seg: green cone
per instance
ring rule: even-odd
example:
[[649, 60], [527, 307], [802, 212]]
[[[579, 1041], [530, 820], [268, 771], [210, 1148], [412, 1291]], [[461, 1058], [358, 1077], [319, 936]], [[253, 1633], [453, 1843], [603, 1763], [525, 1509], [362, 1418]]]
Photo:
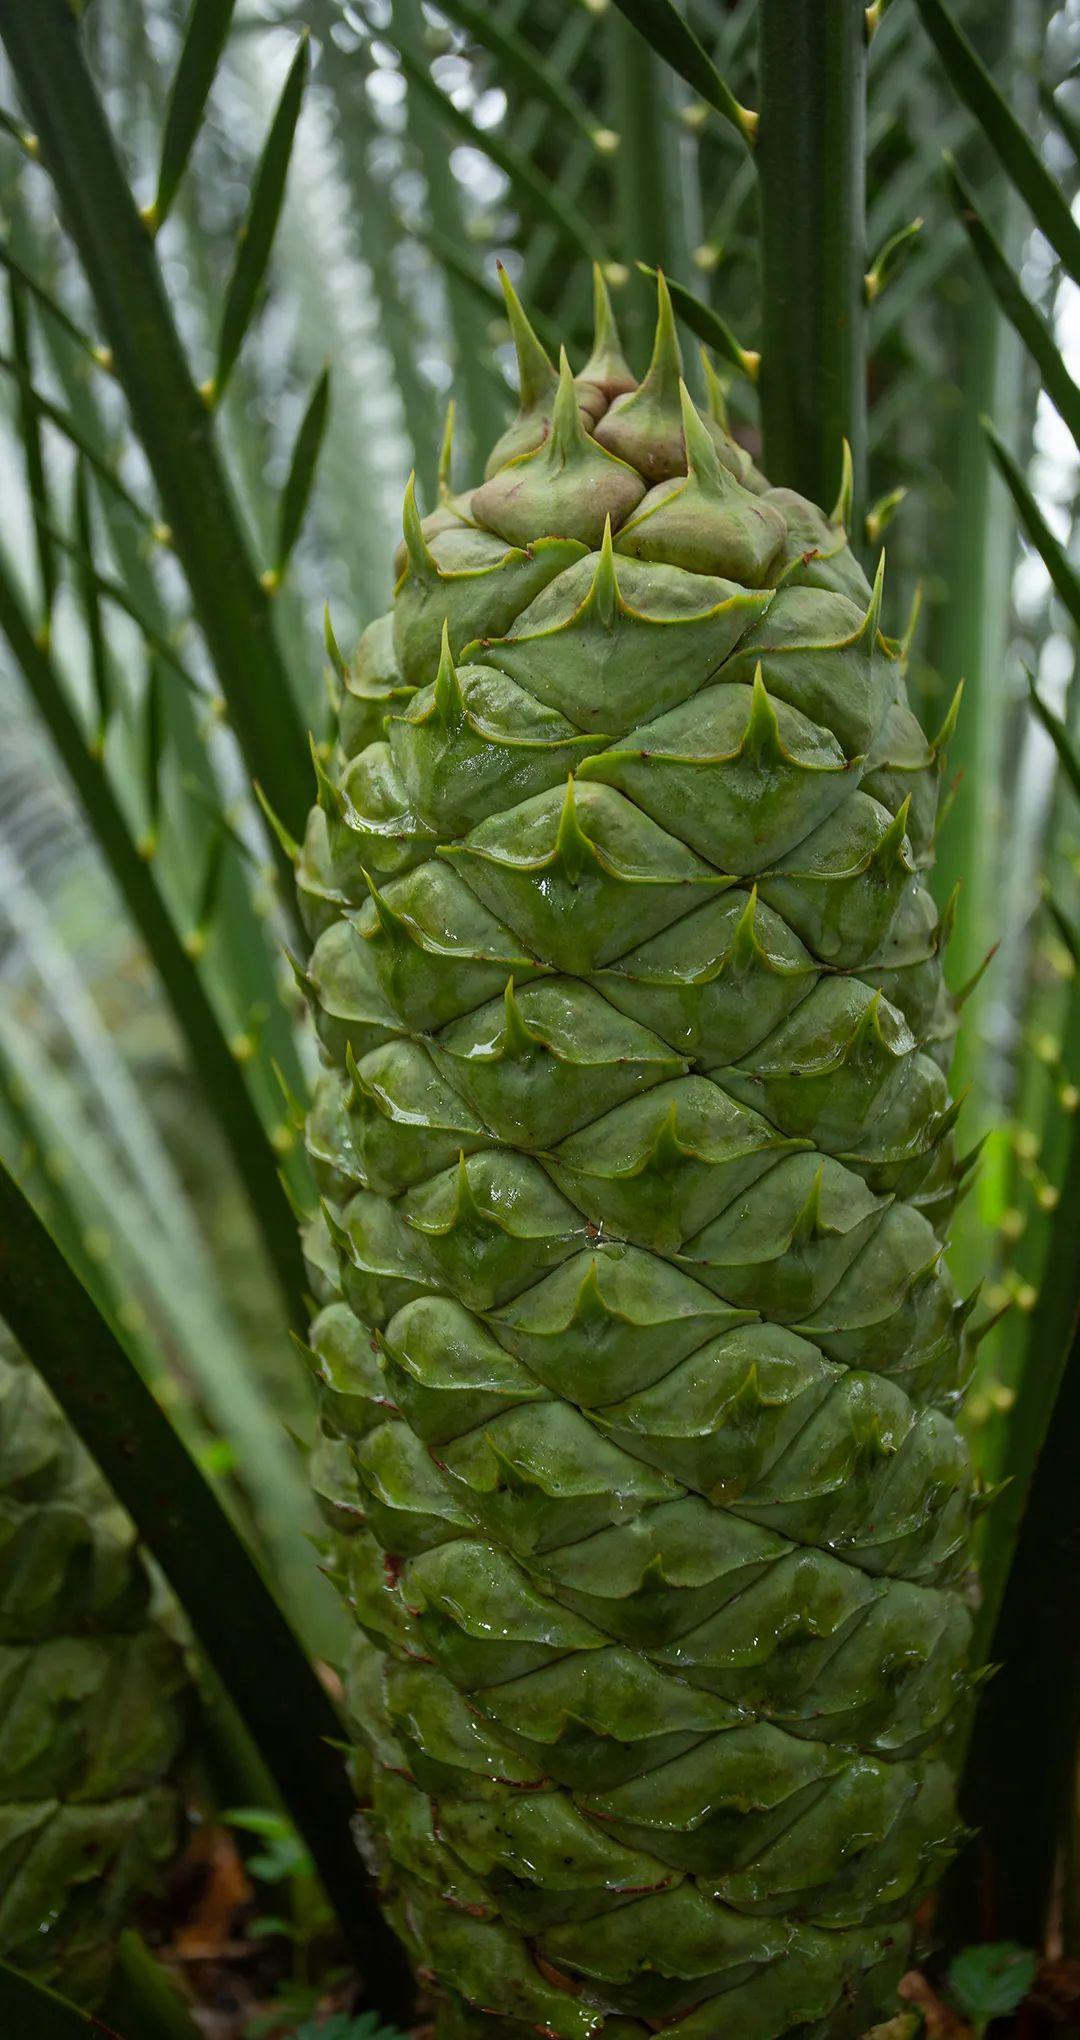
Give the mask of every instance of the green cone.
[[601, 285], [601, 347], [581, 378], [548, 362], [511, 293], [524, 403], [481, 483], [421, 520], [410, 488], [393, 614], [370, 626], [345, 685], [338, 758], [321, 774], [299, 882], [315, 946], [306, 980], [325, 1056], [308, 1142], [326, 1205], [307, 1243], [321, 1310], [310, 1337], [324, 1430], [315, 1473], [358, 1632], [349, 1681], [372, 1844], [394, 1918], [441, 1997], [439, 2039], [830, 2040], [860, 2033], [888, 2003], [908, 1958], [913, 1910], [958, 1843], [949, 1746], [966, 1683], [968, 1538], [975, 1484], [955, 1424], [967, 1317], [942, 1262], [943, 1233], [960, 1181], [945, 1074], [953, 1018], [940, 973], [941, 929], [921, 875], [931, 857], [940, 760], [906, 703], [901, 652], [879, 634], [879, 604], [836, 519], [763, 479], [724, 428], [688, 400], [663, 283], [654, 356], [639, 388], [624, 372]]
[[118, 1939], [137, 1899], [155, 1883], [177, 1847], [181, 1807], [173, 1775], [186, 1732], [188, 1691], [182, 1653], [152, 1607], [153, 1591], [131, 1527], [39, 1377], [11, 1344], [0, 1341], [0, 1958], [92, 2007], [104, 1994]]

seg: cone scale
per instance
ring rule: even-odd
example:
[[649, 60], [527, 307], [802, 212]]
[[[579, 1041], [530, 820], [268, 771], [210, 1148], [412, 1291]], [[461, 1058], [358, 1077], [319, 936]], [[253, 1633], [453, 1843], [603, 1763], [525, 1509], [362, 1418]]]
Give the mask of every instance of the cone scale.
[[323, 1428], [314, 1472], [357, 1637], [347, 1679], [365, 1821], [391, 1915], [438, 1995], [440, 2040], [782, 2040], [842, 2040], [886, 2008], [909, 1957], [911, 1916], [958, 1842], [949, 1741], [966, 1688], [968, 1536], [975, 1486], [956, 1427], [966, 1319], [941, 1258], [959, 1178], [945, 1074], [952, 1023], [925, 869], [931, 858], [940, 761], [906, 702], [901, 654], [879, 632], [881, 577], [869, 584], [838, 521], [764, 479], [723, 427], [689, 400], [663, 282], [653, 359], [638, 385], [623, 362], [601, 284], [596, 352], [581, 376], [547, 359], [512, 298], [524, 402], [478, 485], [421, 518], [410, 488], [392, 614], [368, 628], [344, 689], [337, 760], [312, 816], [298, 875], [314, 948], [306, 977], [325, 1060], [307, 1138], [325, 1204], [306, 1245], [321, 1307], [310, 1336]]
[[139, 1898], [159, 1884], [181, 1841], [179, 1765], [187, 1738], [192, 1698], [180, 1645], [160, 1615], [159, 1596], [128, 1521], [37, 1374], [12, 1343], [0, 1337], [0, 1958], [90, 2008], [99, 2003], [109, 1982], [119, 1936]]

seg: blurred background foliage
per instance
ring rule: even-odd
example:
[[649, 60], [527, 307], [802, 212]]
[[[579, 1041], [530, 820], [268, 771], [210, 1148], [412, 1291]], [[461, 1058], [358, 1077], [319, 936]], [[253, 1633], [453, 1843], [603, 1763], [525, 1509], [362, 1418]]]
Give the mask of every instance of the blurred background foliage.
[[[251, 778], [289, 835], [302, 827], [300, 734], [329, 743], [335, 684], [321, 613], [346, 652], [387, 601], [405, 477], [415, 467], [423, 508], [433, 506], [447, 400], [454, 393], [453, 477], [461, 486], [512, 405], [513, 358], [495, 264], [504, 261], [544, 339], [587, 348], [593, 260], [603, 263], [632, 357], [641, 365], [652, 293], [639, 265], [660, 266], [678, 283], [695, 386], [717, 372], [744, 442], [760, 441], [755, 385], [730, 360], [761, 341], [756, 169], [742, 138], [645, 39], [620, 7], [605, 0], [253, 0], [201, 10], [229, 30], [203, 112], [196, 79], [174, 90], [189, 0], [94, 0], [85, 8], [84, 47], [208, 422], [179, 494], [188, 510], [224, 476], [237, 566], [193, 570], [190, 537], [162, 490], [152, 405], [101, 322], [102, 289], [128, 289], [106, 237], [94, 262], [64, 229], [9, 67], [0, 59], [0, 1038], [0, 1151], [267, 1562], [308, 1645], [333, 1660], [340, 1640], [335, 1603], [311, 1568], [305, 1373], [286, 1334], [304, 1318], [292, 1212], [314, 1206], [298, 1131], [314, 1053], [289, 955], [300, 948], [282, 858]], [[911, 674], [926, 730], [935, 736], [963, 679], [936, 883], [942, 907], [961, 878], [949, 976], [965, 997], [957, 1063], [965, 1146], [984, 1145], [952, 1250], [963, 1289], [984, 1278], [978, 1377], [967, 1408], [974, 1451], [991, 1483], [1009, 1469], [1014, 1425], [1045, 1346], [1047, 1290], [1067, 1333], [1077, 1289], [1073, 1180], [1080, 1095], [1080, 852], [1076, 824], [1077, 449], [1068, 393], [1080, 368], [1080, 305], [1072, 257], [1041, 230], [1005, 150], [944, 68], [917, 0], [878, 1], [869, 59], [866, 555], [887, 543], [886, 629], [912, 635]], [[1069, 209], [1080, 191], [1080, 0], [955, 0], [961, 20]], [[756, 105], [754, 0], [689, 0], [680, 11], [740, 104]], [[942, 157], [947, 150], [1065, 378], [1057, 383], [974, 245]], [[86, 217], [104, 189], [86, 158]]]

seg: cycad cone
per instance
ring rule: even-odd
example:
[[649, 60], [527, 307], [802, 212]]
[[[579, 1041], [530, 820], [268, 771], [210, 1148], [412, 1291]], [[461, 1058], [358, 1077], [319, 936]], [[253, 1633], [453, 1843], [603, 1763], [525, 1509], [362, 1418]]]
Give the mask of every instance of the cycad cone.
[[[156, 1883], [179, 1846], [180, 1817], [177, 1764], [186, 1736], [191, 1698], [181, 1650], [154, 1611], [152, 1585], [132, 1528], [39, 1377], [14, 1346], [0, 1336], [0, 1957], [87, 2005], [98, 2003], [108, 1982], [118, 1938], [137, 1899]], [[24, 2040], [5, 2025], [2, 2040]]]
[[307, 981], [326, 1058], [308, 1136], [326, 1205], [308, 1248], [323, 1307], [310, 1337], [325, 1426], [317, 1476], [358, 1632], [349, 1685], [373, 1848], [391, 1912], [440, 1999], [439, 2036], [563, 2040], [815, 2040], [859, 2033], [888, 2002], [908, 1956], [912, 1910], [957, 1843], [947, 1735], [965, 1688], [965, 1571], [974, 1482], [954, 1422], [966, 1316], [940, 1260], [958, 1180], [943, 1064], [950, 1032], [936, 913], [919, 874], [930, 857], [941, 760], [905, 702], [902, 656], [878, 634], [879, 604], [835, 519], [763, 479], [722, 426], [688, 400], [665, 287], [651, 366], [639, 387], [624, 364], [599, 280], [597, 348], [579, 377], [555, 370], [508, 291], [521, 371], [522, 411], [489, 460], [486, 482], [420, 520], [410, 488], [393, 612], [369, 627], [344, 686], [337, 765], [325, 772], [301, 860], [301, 890], [315, 943]]

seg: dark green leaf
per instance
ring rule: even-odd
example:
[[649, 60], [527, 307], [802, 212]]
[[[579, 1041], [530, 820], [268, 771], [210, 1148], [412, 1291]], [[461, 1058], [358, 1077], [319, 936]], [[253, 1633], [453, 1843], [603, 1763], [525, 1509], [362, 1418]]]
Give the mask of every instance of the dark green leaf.
[[611, 150], [618, 140], [599, 124], [586, 103], [566, 80], [562, 73], [513, 28], [497, 18], [494, 10], [473, 0], [446, 0], [442, 11], [464, 28], [496, 61], [498, 78], [515, 78], [530, 96], [541, 98], [556, 109], [593, 145]]
[[1074, 438], [1080, 445], [1080, 389], [1070, 376], [1048, 324], [1028, 298], [1002, 250], [978, 210], [952, 159], [945, 157], [950, 198], [1003, 311], [1036, 362], [1045, 389]]
[[155, 863], [140, 854], [124, 808], [100, 759], [94, 755], [50, 653], [36, 640], [23, 609], [14, 578], [0, 548], [0, 627], [70, 780], [102, 856], [151, 957], [190, 1054], [191, 1069], [231, 1151], [258, 1224], [293, 1323], [305, 1324], [305, 1280], [293, 1216], [280, 1181], [276, 1156], [249, 1089], [238, 1077], [237, 1065], [208, 989], [177, 931], [169, 905], [158, 884]]
[[[502, 431], [506, 412], [505, 391], [492, 377], [490, 339], [487, 322], [469, 290], [448, 264], [446, 306], [454, 354], [460, 417], [464, 440], [476, 457]], [[408, 132], [422, 180], [425, 213], [433, 232], [465, 255], [471, 244], [463, 190], [455, 176], [448, 174], [446, 129], [439, 112], [443, 95], [430, 95], [419, 86], [407, 89], [405, 103]], [[430, 53], [426, 44], [424, 15], [416, 0], [390, 0], [388, 27], [390, 39], [400, 52], [406, 52], [428, 74]], [[369, 214], [383, 202], [377, 194], [364, 208]], [[345, 114], [350, 131], [355, 127], [351, 114]], [[428, 462], [436, 449], [430, 436]]]
[[389, 2013], [403, 2007], [407, 1991], [400, 1953], [377, 1909], [350, 1832], [354, 1798], [340, 1757], [332, 1746], [342, 1729], [332, 1705], [240, 1536], [126, 1353], [9, 1173], [0, 1165], [0, 1311], [129, 1513], [183, 1606], [204, 1651], [234, 1701], [309, 1848], [346, 1933], [352, 1933], [370, 1989]]
[[1080, 578], [1062, 546], [1050, 529], [1018, 465], [991, 423], [984, 419], [984, 426], [995, 461], [1010, 491], [1024, 531], [1044, 562], [1055, 590], [1076, 627], [1080, 631]]
[[99, 597], [121, 609], [139, 629], [149, 648], [182, 682], [192, 696], [202, 696], [204, 691], [192, 673], [185, 667], [176, 650], [159, 628], [146, 617], [132, 598], [124, 581], [99, 571], [92, 556], [86, 553], [77, 538], [70, 537], [50, 522], [48, 528], [50, 538], [57, 547], [78, 564], [81, 570], [92, 577]]
[[1037, 1957], [1030, 1951], [1011, 1943], [968, 1947], [953, 1959], [948, 1971], [948, 1989], [953, 2003], [975, 2023], [977, 2033], [981, 2033], [989, 2021], [1014, 2011], [1030, 1990], [1037, 1969]]
[[721, 114], [736, 130], [745, 143], [752, 146], [756, 136], [757, 115], [736, 100], [702, 45], [672, 0], [616, 0], [619, 9], [663, 61], [678, 73], [699, 97]]
[[96, 748], [102, 748], [112, 708], [112, 685], [107, 645], [96, 577], [91, 568], [93, 540], [85, 461], [80, 457], [76, 465], [75, 484], [74, 525], [79, 551], [76, 567], [76, 577], [90, 652], [90, 664], [97, 710]]
[[9, 280], [9, 307], [14, 356], [17, 367], [18, 414], [27, 484], [35, 530], [43, 621], [47, 629], [51, 620], [58, 580], [54, 547], [49, 527], [49, 500], [39, 412], [35, 401], [31, 367], [29, 324], [23, 286], [13, 275]]
[[[750, 379], [756, 382], [761, 358], [754, 351], [743, 348], [719, 314], [696, 297], [683, 285], [669, 277], [666, 281], [675, 310], [697, 337]], [[643, 264], [638, 264], [645, 274], [655, 278], [656, 271]]]
[[924, 224], [922, 218], [918, 217], [896, 231], [885, 241], [866, 276], [866, 295], [868, 304], [874, 303], [911, 248], [913, 242], [921, 232]]
[[305, 518], [328, 417], [330, 390], [330, 371], [325, 368], [317, 381], [299, 427], [293, 449], [288, 476], [279, 505], [277, 552], [274, 569], [275, 578], [281, 580]]
[[15, 359], [0, 350], [0, 369], [20, 384], [24, 384], [40, 417], [55, 427], [77, 451], [85, 462], [132, 515], [142, 527], [152, 531], [156, 529], [155, 521], [149, 512], [128, 489], [113, 467], [91, 444], [71, 414], [46, 395], [37, 384], [27, 381], [23, 370]]
[[1000, 1667], [985, 1689], [976, 1714], [962, 1789], [964, 1807], [995, 1869], [995, 1904], [1026, 1942], [1044, 1932], [1059, 1860], [1062, 1806], [1076, 1771], [1076, 1694], [1080, 1689], [1080, 1629], [1075, 1621], [1077, 1549], [1080, 1545], [1080, 1488], [1075, 1479], [1075, 1441], [1080, 1429], [1080, 1266], [1076, 1250], [1076, 1213], [1080, 1205], [1080, 1127], [1073, 1113], [1066, 1118], [1064, 1162], [1057, 1173], [1059, 1200], [1050, 1220], [1036, 1302], [1027, 1319], [1023, 1348], [1018, 1356], [1017, 1391], [998, 1467], [1003, 1487], [987, 1522], [988, 1535], [981, 1555], [982, 1601], [976, 1620], [975, 1657]]
[[199, 892], [195, 924], [197, 933], [202, 936], [211, 925], [216, 913], [224, 862], [225, 849], [230, 839], [226, 827], [220, 822], [211, 832]]
[[12, 279], [17, 280], [60, 327], [81, 351], [100, 367], [105, 367], [102, 351], [87, 333], [74, 321], [55, 297], [16, 259], [5, 241], [0, 240], [0, 264]]
[[960, 28], [954, 22], [940, 0], [916, 0], [922, 19], [957, 93], [974, 114], [1012, 182], [1028, 204], [1036, 222], [1074, 281], [1080, 282], [1080, 227], [1073, 218], [1065, 197], [1041, 161], [1028, 136]]
[[119, 1936], [113, 1973], [103, 2008], [103, 2017], [129, 2040], [201, 2040], [201, 2029], [197, 2027], [177, 1978], [159, 1964], [138, 1935], [128, 1930]]
[[1031, 704], [1037, 718], [1052, 740], [1066, 774], [1075, 793], [1080, 797], [1080, 759], [1074, 747], [1066, 724], [1040, 697], [1033, 676], [1029, 674], [1028, 681]]
[[1080, 160], [1080, 124], [1072, 110], [1057, 97], [1055, 92], [1044, 83], [1039, 88], [1040, 103], [1044, 112], [1058, 127], [1075, 156]]
[[268, 267], [282, 207], [288, 169], [310, 63], [307, 35], [300, 40], [283, 88], [256, 175], [247, 217], [241, 230], [236, 261], [226, 290], [213, 387], [214, 401], [221, 399], [255, 312]]
[[0, 2031], [6, 2035], [25, 2035], [27, 2040], [121, 2040], [108, 2027], [45, 1987], [35, 1983], [0, 1962]]
[[549, 222], [567, 242], [568, 246], [589, 261], [607, 262], [610, 256], [585, 215], [523, 155], [494, 133], [481, 128], [440, 89], [422, 63], [417, 61], [410, 50], [397, 46], [403, 70], [411, 82], [440, 113], [443, 120], [460, 134], [467, 144], [487, 157], [507, 177], [517, 197], [528, 210]]
[[[417, 227], [414, 231], [414, 238], [427, 249], [451, 277], [458, 279], [492, 318], [501, 322], [505, 320], [505, 302], [501, 294], [449, 238], [432, 228]], [[561, 327], [536, 306], [529, 305], [530, 319], [538, 335], [552, 354], [556, 357], [563, 338]], [[493, 371], [490, 378], [493, 383], [497, 380]], [[505, 397], [505, 384], [499, 393]]]
[[35, 154], [33, 137], [29, 134], [24, 125], [12, 114], [6, 108], [0, 107], [0, 129], [12, 139], [28, 154], [32, 156]]
[[203, 119], [206, 103], [229, 32], [235, 0], [194, 0], [191, 10], [166, 115], [157, 189], [150, 222], [156, 232], [168, 215]]
[[[42, 160], [54, 182], [61, 213], [84, 270], [110, 350], [109, 359], [130, 408], [220, 684], [252, 778], [257, 778], [293, 836], [301, 835], [311, 798], [302, 727], [266, 594], [253, 568], [247, 536], [218, 447], [211, 415], [193, 380], [146, 228], [136, 208], [67, 0], [36, 0], [33, 9], [0, 0], [0, 36], [40, 142]], [[72, 335], [96, 360], [98, 352], [60, 311]], [[292, 904], [292, 872], [283, 853], [277, 860]], [[56, 316], [50, 296], [31, 278], [30, 285]], [[0, 260], [10, 269], [17, 265], [1, 242]]]

